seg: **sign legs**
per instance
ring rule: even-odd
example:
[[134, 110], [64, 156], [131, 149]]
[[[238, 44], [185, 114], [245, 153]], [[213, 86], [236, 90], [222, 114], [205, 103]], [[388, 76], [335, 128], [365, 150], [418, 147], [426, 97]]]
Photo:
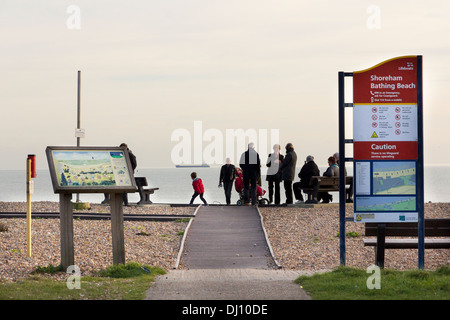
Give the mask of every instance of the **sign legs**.
[[60, 194], [60, 217], [61, 257], [61, 265], [65, 271], [69, 266], [74, 265], [74, 256], [73, 233], [73, 210], [71, 201], [72, 199], [72, 194]]
[[[74, 259], [73, 223], [73, 219], [72, 194], [60, 194], [60, 226], [61, 248], [61, 265], [65, 271], [68, 267], [75, 264]], [[111, 194], [111, 228], [112, 236], [113, 258], [113, 265], [125, 263], [124, 229], [122, 194]]]
[[113, 265], [121, 264], [125, 264], [125, 257], [124, 234], [123, 206], [123, 199], [122, 194], [115, 193], [111, 194], [111, 199], [110, 203], [111, 207], [111, 228], [112, 236], [113, 258]]

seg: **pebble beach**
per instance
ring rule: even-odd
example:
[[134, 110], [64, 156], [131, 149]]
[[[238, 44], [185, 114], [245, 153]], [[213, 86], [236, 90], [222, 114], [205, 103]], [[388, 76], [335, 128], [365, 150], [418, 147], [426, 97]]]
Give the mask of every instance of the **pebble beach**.
[[[333, 269], [339, 265], [339, 208], [335, 203], [312, 208], [292, 207], [259, 207], [265, 228], [276, 259], [283, 269], [315, 272]], [[45, 267], [50, 265], [57, 266], [60, 262], [60, 238], [59, 219], [32, 219], [32, 258], [27, 258], [26, 229], [26, 220], [22, 218], [0, 219], [0, 224], [6, 227], [7, 231], [0, 231], [0, 281], [13, 281], [28, 277], [37, 266]], [[126, 260], [161, 267], [167, 270], [174, 268], [185, 229], [189, 223], [183, 219], [179, 221], [162, 222], [150, 221], [124, 221]], [[111, 225], [109, 220], [74, 220], [74, 232], [75, 262], [80, 268], [82, 275], [92, 275], [97, 271], [112, 265]], [[346, 222], [346, 230], [350, 235], [346, 241], [346, 265], [365, 269], [374, 262], [374, 248], [363, 246], [364, 227], [362, 223]], [[385, 268], [403, 270], [417, 268], [417, 249], [386, 250]], [[124, 214], [167, 214], [176, 215], [193, 214], [197, 207], [176, 207], [153, 205], [151, 206], [132, 206], [124, 207]], [[450, 265], [450, 252], [445, 249], [426, 249], [425, 254], [425, 269], [433, 270], [443, 265]], [[450, 218], [450, 203], [426, 203], [425, 208], [425, 218]], [[33, 202], [31, 212], [59, 212], [59, 202]], [[22, 202], [0, 202], [0, 212], [26, 212], [26, 204]], [[104, 205], [91, 205], [91, 212], [109, 212], [109, 207]], [[352, 205], [347, 205], [347, 216], [351, 217], [353, 210]], [[59, 273], [51, 277], [65, 279], [67, 274]]]

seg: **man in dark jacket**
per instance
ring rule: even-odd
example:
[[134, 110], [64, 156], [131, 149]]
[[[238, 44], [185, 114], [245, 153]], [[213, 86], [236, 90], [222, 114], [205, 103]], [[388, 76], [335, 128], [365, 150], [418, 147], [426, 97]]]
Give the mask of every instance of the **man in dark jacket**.
[[307, 187], [309, 184], [312, 176], [319, 176], [320, 172], [318, 167], [314, 160], [314, 156], [308, 155], [305, 162], [298, 175], [300, 181], [293, 184], [293, 189], [296, 200], [298, 200], [297, 203], [302, 203], [304, 200], [302, 195], [301, 188]]
[[243, 177], [244, 187], [243, 192], [244, 200], [244, 204], [247, 204], [249, 201], [249, 196], [248, 194], [250, 186], [250, 189], [252, 201], [252, 205], [256, 205], [256, 189], [257, 181], [260, 176], [260, 166], [261, 168], [260, 159], [258, 153], [254, 150], [255, 146], [254, 143], [249, 143], [247, 152], [242, 153], [239, 163], [241, 168], [243, 172]]
[[220, 175], [219, 180], [219, 188], [220, 186], [221, 188], [223, 184], [226, 200], [227, 205], [230, 205], [231, 201], [231, 194], [233, 183], [235, 179], [235, 167], [232, 163], [231, 165], [231, 160], [232, 159], [228, 158], [226, 160], [226, 164], [221, 167]]
[[284, 185], [286, 197], [286, 204], [293, 204], [292, 183], [295, 177], [295, 171], [297, 159], [297, 156], [294, 150], [292, 143], [288, 143], [285, 148], [286, 148], [286, 154], [284, 159], [280, 167], [282, 171], [282, 180], [284, 181]]

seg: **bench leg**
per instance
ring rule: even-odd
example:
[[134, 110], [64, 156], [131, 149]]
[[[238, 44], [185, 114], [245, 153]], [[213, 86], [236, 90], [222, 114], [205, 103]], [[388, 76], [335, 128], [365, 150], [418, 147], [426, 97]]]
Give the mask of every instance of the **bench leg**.
[[142, 191], [144, 192], [140, 192], [140, 201], [136, 204], [139, 205], [148, 204], [152, 204], [152, 201], [150, 199], [150, 194], [148, 192]]
[[375, 264], [381, 268], [384, 268], [385, 247], [385, 237], [386, 225], [384, 224], [378, 224], [377, 231], [377, 244], [375, 248], [376, 257]]
[[152, 202], [150, 200], [150, 195], [151, 194], [147, 193], [145, 195], [145, 203], [147, 203], [151, 204]]
[[316, 204], [318, 203], [316, 199], [314, 199], [313, 192], [309, 191], [305, 192], [307, 193], [307, 198], [308, 198], [306, 202], [304, 203], [309, 204]]

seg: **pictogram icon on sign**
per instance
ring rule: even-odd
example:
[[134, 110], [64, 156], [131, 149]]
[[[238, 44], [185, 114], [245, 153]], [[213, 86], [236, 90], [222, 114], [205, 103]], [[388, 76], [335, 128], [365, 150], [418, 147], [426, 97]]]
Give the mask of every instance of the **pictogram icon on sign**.
[[399, 128], [401, 127], [401, 123], [400, 122], [396, 122], [395, 125], [398, 129]]
[[372, 125], [373, 128], [375, 128], [379, 125], [378, 124], [377, 122], [373, 122]]
[[372, 110], [373, 113], [376, 113], [378, 111], [377, 108], [378, 107], [373, 107]]
[[395, 110], [396, 113], [400, 113], [401, 112], [401, 108], [400, 107], [396, 107]]
[[378, 138], [378, 136], [376, 132], [374, 131], [371, 137], [372, 138]]
[[395, 114], [395, 119], [398, 120], [402, 119], [401, 118], [401, 117], [398, 113], [396, 116]]
[[372, 120], [376, 121], [378, 118], [379, 117], [375, 114], [373, 115], [372, 116]]
[[401, 134], [401, 130], [400, 129], [396, 129], [398, 130], [395, 130], [396, 135], [400, 135]]

